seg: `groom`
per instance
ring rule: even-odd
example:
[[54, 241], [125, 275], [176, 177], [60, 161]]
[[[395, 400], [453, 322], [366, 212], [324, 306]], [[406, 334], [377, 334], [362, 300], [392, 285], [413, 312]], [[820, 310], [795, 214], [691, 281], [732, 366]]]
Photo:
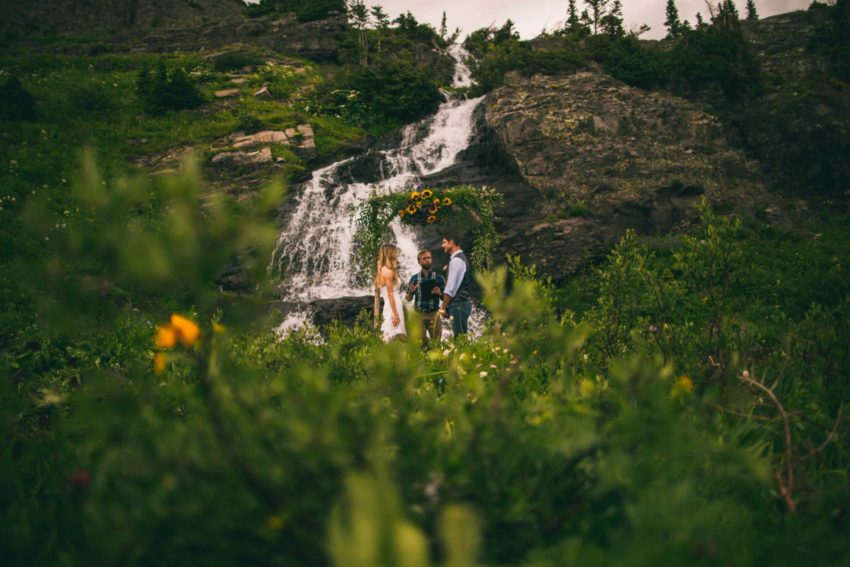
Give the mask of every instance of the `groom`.
[[468, 321], [472, 308], [470, 283], [471, 285], [471, 273], [470, 264], [460, 246], [460, 240], [456, 233], [450, 231], [444, 233], [442, 240], [441, 247], [444, 252], [451, 255], [448, 267], [448, 279], [443, 295], [443, 300], [440, 310], [440, 316], [451, 316], [453, 333], [455, 338], [468, 332]]

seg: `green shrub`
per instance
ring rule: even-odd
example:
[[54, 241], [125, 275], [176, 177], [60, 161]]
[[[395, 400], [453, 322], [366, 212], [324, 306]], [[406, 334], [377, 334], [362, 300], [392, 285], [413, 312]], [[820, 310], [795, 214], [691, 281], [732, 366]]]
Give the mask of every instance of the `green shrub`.
[[116, 107], [116, 102], [112, 97], [109, 92], [100, 85], [92, 84], [83, 84], [72, 89], [68, 94], [69, 104], [76, 110], [85, 113], [103, 113], [108, 112]]
[[219, 71], [224, 72], [236, 71], [246, 67], [255, 67], [263, 64], [266, 61], [260, 55], [252, 51], [246, 50], [233, 50], [217, 55], [211, 59], [214, 68]]
[[11, 121], [26, 121], [33, 120], [37, 117], [35, 97], [24, 87], [17, 76], [12, 73], [0, 88], [0, 119]]
[[164, 63], [160, 61], [156, 73], [152, 75], [147, 68], [143, 68], [137, 79], [137, 94], [145, 111], [154, 115], [160, 115], [170, 111], [198, 108], [203, 102], [203, 97], [197, 87], [180, 67], [169, 72]]

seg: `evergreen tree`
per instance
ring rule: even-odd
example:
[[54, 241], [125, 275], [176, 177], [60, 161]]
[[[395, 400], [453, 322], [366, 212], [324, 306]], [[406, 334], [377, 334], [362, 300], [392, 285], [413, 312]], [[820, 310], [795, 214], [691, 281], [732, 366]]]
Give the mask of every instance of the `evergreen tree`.
[[699, 12], [698, 11], [696, 15], [697, 29], [701, 29], [704, 27], [705, 23], [703, 19], [703, 18]]
[[495, 32], [493, 40], [496, 45], [506, 43], [511, 40], [519, 40], [519, 35], [514, 28], [514, 24], [511, 19], [508, 19], [504, 25]]
[[371, 8], [371, 13], [378, 31], [377, 36], [377, 62], [380, 66], [381, 60], [382, 42], [383, 36], [389, 28], [389, 15], [384, 11], [380, 5], [376, 5]]
[[447, 20], [446, 13], [447, 12], [443, 11], [439, 33], [441, 39], [446, 39], [447, 31]]
[[603, 17], [601, 22], [604, 33], [609, 36], [614, 37], [623, 37], [625, 34], [623, 24], [622, 7], [621, 0], [614, 0], [609, 12]]
[[587, 10], [583, 10], [580, 17], [580, 20], [583, 27], [585, 29], [589, 32], [591, 28], [593, 23], [591, 18]]
[[4, 119], [12, 121], [17, 121], [34, 120], [37, 116], [35, 103], [35, 99], [31, 93], [22, 85], [17, 75], [13, 73], [0, 88], [0, 120]]
[[667, 0], [666, 11], [666, 19], [664, 23], [668, 31], [667, 38], [677, 38], [681, 29], [681, 23], [679, 19], [678, 11], [674, 0]]
[[589, 6], [591, 11], [591, 23], [592, 31], [594, 35], [598, 33], [601, 21], [605, 13], [606, 6], [608, 0], [586, 0], [586, 2]]
[[579, 17], [577, 7], [576, 0], [569, 0], [568, 9], [568, 15], [566, 25], [566, 30], [571, 33], [575, 33], [579, 27]]
[[362, 0], [351, 0], [348, 10], [350, 19], [352, 20], [357, 31], [358, 41], [359, 64], [362, 66], [368, 66], [368, 45], [367, 26], [369, 22], [369, 11]]
[[754, 21], [758, 20], [758, 16], [754, 0], [747, 0], [746, 9], [746, 21]]

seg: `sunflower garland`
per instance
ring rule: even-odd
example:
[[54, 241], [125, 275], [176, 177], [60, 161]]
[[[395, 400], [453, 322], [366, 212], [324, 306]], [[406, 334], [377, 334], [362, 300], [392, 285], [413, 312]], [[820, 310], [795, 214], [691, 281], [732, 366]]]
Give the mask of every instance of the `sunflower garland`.
[[398, 216], [401, 221], [407, 224], [419, 224], [423, 223], [430, 224], [441, 223], [446, 220], [446, 214], [450, 211], [444, 210], [452, 205], [452, 200], [448, 197], [435, 196], [435, 190], [429, 189], [424, 189], [420, 191], [413, 191], [409, 193], [406, 206], [398, 211]]
[[[438, 189], [424, 188], [385, 195], [374, 195], [360, 205], [357, 221], [357, 231], [355, 235], [355, 246], [357, 262], [361, 267], [362, 274], [369, 274], [382, 243], [387, 242], [391, 235], [390, 224], [395, 220], [408, 225], [449, 225], [453, 227], [465, 226], [472, 238], [470, 245], [470, 260], [476, 270], [491, 269], [498, 238], [494, 224], [494, 207], [503, 202], [503, 196], [489, 187], [475, 187], [468, 184]], [[364, 284], [368, 276], [363, 276]]]

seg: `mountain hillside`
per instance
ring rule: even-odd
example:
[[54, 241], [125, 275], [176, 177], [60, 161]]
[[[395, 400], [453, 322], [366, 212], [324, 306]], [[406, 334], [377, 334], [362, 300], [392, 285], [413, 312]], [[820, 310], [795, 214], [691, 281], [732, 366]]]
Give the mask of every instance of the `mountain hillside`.
[[33, 0], [25, 2], [3, 2], [0, 6], [0, 33], [31, 34], [36, 33], [83, 34], [103, 33], [116, 34], [147, 31], [162, 28], [195, 27], [231, 18], [243, 18], [244, 7], [239, 0]]

